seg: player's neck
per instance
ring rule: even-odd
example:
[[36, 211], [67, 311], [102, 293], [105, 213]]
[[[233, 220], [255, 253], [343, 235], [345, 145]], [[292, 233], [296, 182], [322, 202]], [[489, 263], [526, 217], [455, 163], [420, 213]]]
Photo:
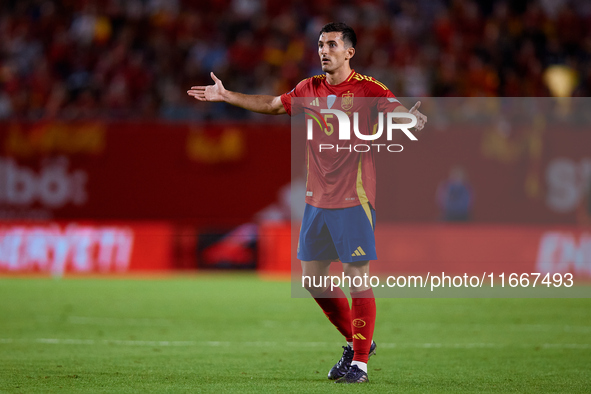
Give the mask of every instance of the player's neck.
[[326, 80], [328, 84], [333, 85], [337, 85], [343, 82], [348, 78], [352, 71], [352, 70], [347, 64], [346, 68], [345, 66], [341, 67], [337, 70], [331, 73], [326, 72]]

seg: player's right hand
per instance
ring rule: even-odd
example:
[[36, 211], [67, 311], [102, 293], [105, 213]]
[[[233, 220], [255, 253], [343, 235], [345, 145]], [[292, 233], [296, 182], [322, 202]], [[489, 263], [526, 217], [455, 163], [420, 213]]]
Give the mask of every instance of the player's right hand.
[[193, 97], [198, 100], [203, 101], [210, 101], [215, 102], [224, 101], [223, 93], [226, 92], [221, 80], [216, 77], [212, 71], [210, 74], [215, 84], [206, 86], [195, 86], [191, 87], [191, 89], [187, 91], [187, 94]]

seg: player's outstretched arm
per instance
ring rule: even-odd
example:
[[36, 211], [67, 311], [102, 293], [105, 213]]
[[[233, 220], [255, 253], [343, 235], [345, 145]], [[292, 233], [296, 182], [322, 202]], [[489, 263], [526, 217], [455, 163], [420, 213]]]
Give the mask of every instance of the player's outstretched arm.
[[248, 95], [230, 91], [224, 88], [222, 81], [215, 76], [213, 72], [210, 73], [214, 83], [213, 85], [203, 86], [194, 86], [186, 93], [200, 101], [221, 102], [225, 102], [254, 112], [266, 114], [278, 115], [287, 113], [281, 101], [280, 96], [262, 95]]
[[415, 127], [416, 130], [422, 130], [427, 122], [427, 116], [426, 116], [419, 111], [418, 110], [421, 104], [421, 101], [419, 101], [409, 110], [405, 108], [405, 107], [401, 105], [395, 108], [393, 112], [407, 112], [413, 114], [417, 119], [417, 124]]

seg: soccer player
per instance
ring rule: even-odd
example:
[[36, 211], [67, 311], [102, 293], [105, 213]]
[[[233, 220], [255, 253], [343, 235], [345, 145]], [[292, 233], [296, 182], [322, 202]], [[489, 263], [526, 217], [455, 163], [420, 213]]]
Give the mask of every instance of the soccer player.
[[[308, 140], [308, 167], [305, 210], [299, 238], [298, 257], [301, 261], [303, 277], [318, 278], [328, 276], [330, 263], [340, 260], [345, 275], [353, 278], [369, 275], [369, 261], [377, 259], [374, 234], [375, 218], [375, 167], [373, 151], [359, 152], [319, 152], [318, 145], [328, 139], [335, 145], [347, 142], [338, 140], [338, 133], [321, 133], [320, 138]], [[423, 128], [427, 118], [418, 111], [420, 100], [408, 111], [384, 85], [372, 78], [360, 74], [351, 69], [350, 62], [355, 53], [356, 35], [352, 28], [343, 23], [329, 23], [322, 28], [318, 43], [318, 53], [324, 74], [303, 80], [290, 92], [280, 96], [258, 95], [247, 95], [226, 90], [221, 81], [211, 72], [215, 85], [193, 87], [186, 93], [201, 101], [222, 101], [255, 112], [267, 114], [292, 114], [292, 98], [303, 97], [320, 98], [309, 104], [317, 108], [329, 106], [329, 98], [334, 97], [332, 106], [337, 99], [342, 110], [354, 111], [355, 98], [382, 98], [377, 105], [379, 112], [409, 112], [417, 117], [417, 131]], [[364, 282], [360, 286], [350, 285], [351, 307], [346, 296], [340, 288], [333, 289], [329, 286], [315, 286], [318, 282], [304, 282], [307, 289], [347, 342], [341, 358], [328, 373], [328, 378], [340, 383], [360, 383], [368, 381], [367, 364], [369, 357], [375, 353], [376, 343], [372, 340], [376, 315], [375, 299], [372, 289]], [[368, 127], [364, 130], [360, 132], [368, 135], [373, 132]]]

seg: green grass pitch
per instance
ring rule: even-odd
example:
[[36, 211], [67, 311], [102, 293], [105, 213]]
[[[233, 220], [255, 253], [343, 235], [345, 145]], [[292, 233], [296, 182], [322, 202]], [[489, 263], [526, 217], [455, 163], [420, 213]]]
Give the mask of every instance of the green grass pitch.
[[252, 275], [203, 275], [158, 279], [0, 279], [0, 393], [65, 392], [85, 393], [272, 392], [322, 393], [329, 392], [554, 392], [558, 393], [591, 392], [591, 299], [377, 299], [378, 318], [374, 336], [379, 351], [369, 362], [369, 385], [339, 386], [326, 379], [327, 372], [340, 357], [343, 340], [312, 299], [291, 299], [289, 282], [263, 281]]

